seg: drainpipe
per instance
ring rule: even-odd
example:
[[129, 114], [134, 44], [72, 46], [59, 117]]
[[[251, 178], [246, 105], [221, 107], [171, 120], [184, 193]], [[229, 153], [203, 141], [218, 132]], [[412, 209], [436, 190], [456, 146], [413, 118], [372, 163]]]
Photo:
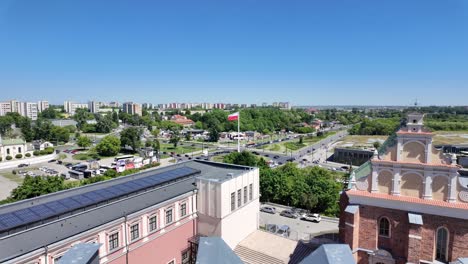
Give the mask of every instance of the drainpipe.
[[44, 247], [45, 251], [45, 264], [49, 263], [48, 262], [48, 246], [46, 246]]
[[125, 241], [126, 259], [126, 263], [128, 264], [129, 263], [128, 260], [128, 248], [129, 250], [128, 243], [128, 239], [127, 235], [128, 237], [127, 230], [127, 215], [125, 215], [124, 220], [124, 235], [125, 233], [124, 237]]

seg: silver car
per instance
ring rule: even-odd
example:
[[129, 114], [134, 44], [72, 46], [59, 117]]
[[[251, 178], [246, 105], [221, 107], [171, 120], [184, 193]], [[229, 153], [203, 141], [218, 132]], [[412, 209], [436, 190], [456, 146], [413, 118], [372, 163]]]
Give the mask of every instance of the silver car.
[[276, 213], [276, 209], [273, 207], [269, 206], [265, 206], [261, 208], [260, 211], [272, 214], [275, 214]]

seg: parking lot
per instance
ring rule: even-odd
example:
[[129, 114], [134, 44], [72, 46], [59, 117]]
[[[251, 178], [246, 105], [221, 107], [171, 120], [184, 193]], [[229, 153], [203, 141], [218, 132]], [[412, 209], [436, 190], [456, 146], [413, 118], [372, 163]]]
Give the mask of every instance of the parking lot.
[[303, 239], [308, 240], [314, 237], [321, 235], [329, 234], [338, 232], [338, 221], [324, 218], [318, 223], [310, 222], [298, 219], [284, 217], [280, 216], [281, 208], [276, 208], [278, 209], [275, 214], [260, 212], [260, 226], [264, 227], [268, 224], [285, 225], [289, 226], [291, 231], [289, 237], [290, 239], [297, 240]]

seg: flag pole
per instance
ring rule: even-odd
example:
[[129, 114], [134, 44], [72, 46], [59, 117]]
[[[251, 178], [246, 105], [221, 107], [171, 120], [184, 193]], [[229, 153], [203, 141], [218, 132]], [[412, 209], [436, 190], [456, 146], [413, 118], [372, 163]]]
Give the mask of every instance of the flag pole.
[[240, 154], [240, 111], [238, 114], [238, 119], [237, 117], [238, 123], [238, 133], [237, 137], [238, 143], [237, 150]]

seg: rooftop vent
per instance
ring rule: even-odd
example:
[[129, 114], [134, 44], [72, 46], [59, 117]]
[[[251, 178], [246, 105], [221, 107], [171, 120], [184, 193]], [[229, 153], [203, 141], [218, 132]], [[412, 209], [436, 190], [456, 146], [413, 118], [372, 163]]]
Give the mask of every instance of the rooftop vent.
[[228, 173], [227, 176], [231, 178], [233, 178], [234, 174], [232, 173]]

